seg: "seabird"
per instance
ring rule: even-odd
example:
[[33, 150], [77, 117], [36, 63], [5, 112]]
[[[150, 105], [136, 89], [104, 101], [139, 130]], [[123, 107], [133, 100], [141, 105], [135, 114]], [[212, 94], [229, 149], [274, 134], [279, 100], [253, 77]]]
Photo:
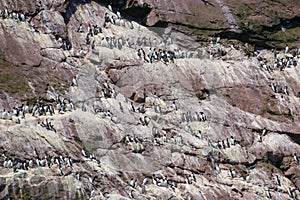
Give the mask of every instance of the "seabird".
[[267, 130], [268, 129], [264, 128], [261, 134], [263, 136], [265, 136], [267, 134]]
[[298, 157], [296, 153], [293, 154], [294, 161], [298, 164], [299, 162]]
[[92, 43], [91, 48], [94, 49], [95, 49], [95, 40], [93, 40]]
[[142, 125], [145, 126], [146, 124], [144, 120], [144, 118], [140, 117], [139, 120]]
[[202, 112], [200, 112], [200, 113], [202, 120], [202, 121], [206, 121], [207, 120], [207, 116]]
[[161, 178], [160, 181], [158, 184], [159, 186], [166, 187], [168, 186], [168, 181], [165, 176], [162, 180]]
[[13, 120], [16, 124], [20, 124], [20, 120], [19, 117], [14, 116], [13, 119]]
[[3, 164], [3, 167], [8, 168], [8, 161], [6, 159]]
[[288, 189], [288, 193], [290, 198], [294, 199], [294, 196], [292, 188], [289, 187]]
[[230, 172], [230, 176], [231, 178], [235, 178], [236, 177], [236, 173], [235, 170], [231, 169], [228, 171]]
[[25, 161], [23, 164], [23, 170], [28, 170], [27, 163]]
[[124, 112], [124, 110], [122, 105], [120, 101], [119, 103], [120, 109], [123, 114]]
[[182, 136], [180, 135], [176, 137], [176, 144], [181, 145], [182, 145], [183, 141]]
[[47, 166], [50, 168], [51, 164], [51, 160], [49, 156], [47, 155], [45, 155], [45, 158]]
[[146, 184], [148, 180], [147, 178], [144, 178], [142, 184], [142, 185], [146, 185]]
[[112, 13], [113, 11], [111, 4], [110, 5], [109, 3], [108, 8]]
[[76, 77], [73, 77], [72, 81], [72, 85], [77, 87], [78, 85]]
[[287, 54], [289, 50], [289, 46], [286, 44], [285, 50], [285, 54]]
[[131, 199], [135, 199], [134, 192], [134, 190], [131, 190], [129, 194], [129, 195]]
[[31, 167], [32, 168], [34, 164], [32, 159], [31, 161], [30, 159], [29, 163], [29, 167]]
[[272, 197], [270, 192], [268, 188], [266, 190], [266, 194], [267, 198], [271, 199]]
[[96, 176], [92, 176], [94, 177], [89, 177], [89, 181], [92, 185], [93, 183], [96, 178]]
[[259, 133], [258, 138], [258, 142], [262, 142], [262, 137]]
[[9, 16], [9, 12], [7, 6], [5, 6], [5, 11], [4, 9], [3, 17], [6, 18]]
[[136, 184], [137, 180], [133, 180], [135, 179], [131, 180], [129, 184], [130, 184], [131, 187], [135, 188], [136, 186]]
[[111, 116], [111, 121], [115, 123], [115, 124], [119, 123], [119, 121], [117, 117], [115, 116]]
[[77, 32], [81, 32], [80, 33], [84, 31], [82, 30], [83, 26], [82, 23], [81, 23], [78, 28], [77, 31]]
[[288, 88], [286, 85], [284, 89], [284, 94], [287, 95], [289, 95]]
[[1, 116], [2, 119], [7, 119], [8, 115], [8, 114], [5, 109], [4, 109]]
[[121, 19], [122, 18], [120, 12], [118, 10], [117, 13], [116, 13], [118, 18]]
[[61, 163], [58, 157], [56, 157], [55, 160], [56, 163], [59, 168], [61, 167]]
[[276, 174], [275, 178], [276, 180], [276, 184], [279, 186], [281, 186], [281, 182], [278, 175]]
[[249, 183], [250, 183], [251, 179], [250, 174], [246, 176], [246, 182]]
[[236, 142], [233, 136], [231, 136], [229, 140], [230, 141], [230, 145], [235, 145]]
[[36, 162], [37, 166], [41, 166], [40, 161], [39, 159], [36, 159]]
[[192, 172], [191, 176], [194, 182], [197, 182], [194, 172], [193, 174]]
[[135, 108], [134, 107], [133, 102], [130, 102], [131, 106], [131, 110], [134, 112], [135, 112]]
[[80, 180], [80, 173], [79, 171], [76, 175], [76, 178], [79, 182]]
[[152, 177], [152, 181], [154, 185], [157, 185], [157, 182], [155, 177]]
[[177, 111], [177, 104], [176, 106], [175, 101], [173, 101], [172, 105], [172, 109], [176, 111]]
[[161, 114], [161, 109], [160, 105], [155, 105], [156, 109], [156, 112]]
[[35, 158], [39, 158], [39, 155], [35, 147], [34, 150], [34, 154]]
[[63, 172], [61, 168], [59, 168], [59, 175], [62, 176], [63, 176]]
[[70, 168], [72, 169], [73, 163], [72, 159], [69, 157], [67, 159], [67, 163]]
[[95, 195], [95, 190], [92, 190], [90, 196], [90, 197], [94, 197]]
[[20, 15], [20, 20], [24, 22], [25, 22], [26, 18], [24, 14], [22, 12]]
[[13, 168], [13, 164], [12, 160], [8, 160], [7, 164], [8, 168]]
[[186, 177], [185, 180], [186, 184], [192, 184], [192, 180], [191, 182], [190, 177]]
[[81, 151], [83, 156], [85, 157], [89, 157], [88, 156], [83, 148], [82, 151]]
[[105, 82], [103, 84], [104, 88], [109, 89], [110, 87], [107, 80], [105, 80]]

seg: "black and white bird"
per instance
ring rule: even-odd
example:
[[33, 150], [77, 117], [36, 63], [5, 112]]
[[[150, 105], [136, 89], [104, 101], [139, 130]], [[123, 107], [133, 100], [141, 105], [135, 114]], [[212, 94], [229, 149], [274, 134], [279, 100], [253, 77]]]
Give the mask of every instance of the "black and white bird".
[[293, 154], [294, 161], [298, 164], [299, 164], [299, 162], [298, 157], [296, 153]]
[[81, 151], [83, 156], [87, 158], [88, 156], [84, 149], [81, 150], [83, 151]]
[[259, 133], [258, 138], [258, 142], [262, 142], [262, 137]]
[[76, 87], [78, 87], [78, 83], [76, 77], [73, 77], [72, 81], [72, 85]]
[[112, 13], [113, 11], [111, 4], [110, 5], [109, 3], [108, 8]]
[[134, 188], [136, 187], [137, 180], [135, 179], [134, 179], [130, 181], [129, 185]]
[[146, 185], [146, 184], [148, 180], [147, 178], [144, 178], [142, 184], [142, 185]]
[[118, 10], [117, 13], [116, 13], [118, 18], [121, 19], [122, 18], [120, 12]]
[[276, 184], [279, 186], [281, 186], [281, 182], [278, 175], [275, 176]]
[[272, 196], [268, 188], [266, 190], [266, 194], [267, 198], [272, 199]]
[[236, 176], [236, 171], [232, 169], [229, 170], [230, 176], [231, 178], [235, 178]]
[[265, 127], [262, 131], [261, 136], [265, 136], [267, 133], [267, 129]]
[[173, 101], [172, 105], [172, 109], [176, 111], [177, 111], [177, 108], [178, 110], [176, 103], [175, 105], [175, 101]]
[[250, 183], [251, 179], [251, 176], [249, 175], [247, 175], [245, 179], [247, 183]]
[[82, 33], [83, 31], [83, 24], [81, 23], [78, 28], [77, 31], [77, 32]]
[[34, 150], [34, 154], [35, 158], [39, 159], [39, 155], [35, 147]]
[[287, 54], [289, 50], [289, 46], [286, 44], [285, 50], [285, 54]]

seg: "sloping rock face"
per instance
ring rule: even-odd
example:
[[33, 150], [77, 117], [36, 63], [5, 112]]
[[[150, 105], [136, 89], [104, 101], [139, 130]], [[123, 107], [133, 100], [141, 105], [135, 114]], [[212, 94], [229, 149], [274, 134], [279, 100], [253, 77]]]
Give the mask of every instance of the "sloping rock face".
[[[190, 35], [196, 36], [199, 41], [207, 41], [208, 36], [220, 35], [224, 38], [232, 38], [255, 45], [259, 47], [278, 48], [284, 48], [286, 43], [297, 48], [299, 41], [299, 16], [300, 2], [291, 0], [283, 1], [274, 1], [270, 0], [264, 1], [258, 1], [244, 0], [240, 1], [230, 0], [203, 0], [199, 1], [185, 0], [164, 1], [148, 0], [139, 1], [127, 0], [127, 12], [131, 15], [136, 17], [138, 16], [142, 18], [145, 24], [152, 26], [171, 26]], [[114, 5], [119, 5], [117, 0]]]
[[[299, 157], [299, 112], [300, 108], [299, 97], [300, 86], [298, 54], [290, 55], [291, 50], [276, 53], [276, 57], [280, 59], [275, 67], [274, 52], [263, 50], [256, 52], [255, 56], [247, 56], [247, 45], [241, 46], [229, 44], [222, 40], [201, 46], [190, 37], [171, 29], [149, 29], [135, 22], [125, 19], [118, 21], [116, 6], [111, 11], [101, 3], [93, 1], [57, 1], [34, 3], [2, 1], [1, 10], [7, 9], [12, 16], [0, 18], [1, 25], [0, 40], [2, 44], [0, 62], [1, 109], [0, 130], [0, 199], [239, 199], [299, 199]], [[167, 60], [164, 55], [159, 59], [149, 56], [156, 49], [170, 50]], [[109, 23], [103, 28], [105, 13], [115, 18], [115, 24]], [[26, 13], [26, 20], [14, 19], [12, 13]], [[236, 29], [235, 23], [223, 23], [229, 29]], [[220, 6], [221, 12], [227, 13], [227, 7]], [[173, 50], [176, 54], [175, 60], [170, 59]], [[193, 9], [182, 5], [187, 13]], [[289, 57], [293, 57], [293, 64], [289, 64]], [[286, 67], [277, 67], [281, 61]], [[96, 34], [97, 26], [103, 29]], [[90, 29], [94, 33], [86, 36]], [[15, 107], [21, 107], [18, 114]], [[12, 111], [11, 119], [7, 111]]]

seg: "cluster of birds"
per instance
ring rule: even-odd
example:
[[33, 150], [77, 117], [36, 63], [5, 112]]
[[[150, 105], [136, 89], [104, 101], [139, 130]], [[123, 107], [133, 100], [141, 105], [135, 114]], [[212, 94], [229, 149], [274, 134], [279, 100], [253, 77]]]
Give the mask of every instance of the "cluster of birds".
[[[3, 153], [2, 156], [4, 159], [3, 166], [4, 168], [13, 169], [13, 172], [16, 173], [20, 170], [29, 170], [30, 168], [41, 167], [47, 167], [52, 170], [57, 167], [57, 173], [60, 177], [61, 176], [67, 175], [72, 173], [78, 181], [81, 181], [81, 177], [84, 172], [81, 172], [77, 170], [73, 170], [73, 164], [81, 161], [76, 161], [74, 162], [72, 158], [69, 156], [57, 155], [59, 156], [51, 156], [48, 154], [46, 152], [44, 158], [40, 157], [40, 156], [36, 148], [34, 148], [33, 155], [31, 159], [26, 159], [26, 160], [13, 157], [14, 158], [10, 158]], [[83, 162], [84, 161], [89, 161], [93, 162], [98, 165], [100, 165], [100, 160], [93, 155], [94, 154], [88, 155], [84, 149], [82, 149]], [[93, 184], [95, 177], [90, 174], [88, 178], [89, 182]]]
[[117, 93], [114, 88], [115, 87], [111, 87], [108, 82], [106, 79], [105, 81], [102, 86], [103, 87], [97, 88], [98, 92], [100, 92], [100, 93], [99, 97], [110, 98], [116, 98], [117, 94]]
[[65, 51], [70, 51], [72, 48], [72, 44], [68, 36], [64, 36], [66, 37], [57, 37], [57, 41], [60, 45], [60, 49], [61, 48]]
[[124, 143], [128, 146], [129, 150], [133, 151], [135, 153], [142, 153], [145, 149], [144, 145], [143, 144], [143, 140], [136, 136], [131, 136], [128, 134], [127, 134], [124, 139]]
[[172, 180], [172, 178], [169, 178], [162, 173], [158, 173], [160, 174], [153, 174], [152, 176], [148, 177], [146, 177], [141, 181], [138, 181], [138, 179], [131, 179], [128, 184], [128, 185], [131, 189], [130, 196], [131, 198], [136, 199], [135, 193], [136, 191], [141, 194], [145, 193], [146, 189], [145, 190], [146, 185], [152, 182], [152, 184], [159, 187], [163, 187], [170, 188], [174, 191], [176, 191], [176, 187], [177, 189], [179, 183], [190, 184], [197, 181], [195, 174], [193, 173], [188, 174], [184, 175], [185, 177], [184, 181], [178, 180]]
[[[109, 28], [110, 24], [120, 26], [126, 27], [126, 23], [127, 25], [130, 29], [134, 29], [134, 26], [132, 22], [130, 21], [126, 21], [128, 20], [123, 19], [119, 11], [117, 11], [116, 14], [112, 15], [108, 13], [105, 13], [104, 18], [104, 22], [103, 27], [105, 28]], [[108, 7], [111, 12], [113, 13], [113, 11], [111, 7], [111, 5], [108, 6]]]
[[22, 13], [24, 12], [19, 12], [9, 11], [7, 7], [5, 5], [5, 9], [1, 11], [0, 16], [1, 14], [2, 19], [13, 19], [17, 21], [25, 22], [26, 20], [26, 14]]
[[153, 127], [152, 130], [152, 141], [155, 146], [159, 146], [164, 144], [166, 143], [178, 145], [183, 145], [183, 139], [181, 135], [179, 135], [174, 132], [170, 133], [172, 134], [163, 133], [163, 134], [155, 127]]
[[52, 131], [56, 133], [56, 130], [51, 122], [47, 121], [49, 120], [47, 118], [46, 120], [41, 122], [40, 125], [44, 128], [48, 130]]
[[[129, 38], [125, 41], [122, 37], [117, 39], [114, 37], [106, 37], [101, 40], [100, 44], [102, 47], [122, 49], [123, 45], [131, 48], [138, 47], [137, 52], [138, 57], [148, 63], [160, 61], [166, 64], [173, 61], [177, 58], [184, 58], [187, 54], [180, 49], [172, 51], [165, 48], [173, 43], [170, 37], [165, 41], [159, 41], [155, 38], [153, 39], [144, 37], [138, 38], [136, 42], [131, 42]], [[13, 168], [15, 173], [19, 169], [27, 170], [35, 166], [45, 167], [46, 166], [50, 167], [56, 164], [58, 168], [59, 175], [64, 176], [63, 167], [68, 168], [72, 171], [73, 161], [69, 156], [65, 157], [61, 156], [52, 157], [46, 154], [44, 159], [41, 159], [36, 149], [34, 151], [34, 159], [27, 161], [23, 161], [16, 159], [9, 159], [4, 155], [5, 159], [3, 166], [6, 168]], [[13, 111], [3, 111], [1, 115], [1, 119], [6, 119], [13, 120], [14, 115], [17, 119], [17, 123], [21, 123], [19, 117], [25, 118], [25, 114], [29, 113], [35, 116], [42, 116], [48, 113], [52, 115], [55, 113], [53, 105], [44, 103], [44, 100], [40, 98], [35, 105], [31, 108], [27, 104], [20, 107], [13, 108]], [[161, 145], [164, 143], [169, 143], [181, 145], [184, 143], [181, 135], [172, 134], [169, 138], [166, 134], [162, 134], [153, 126], [152, 131], [153, 141], [154, 145]], [[124, 142], [133, 152], [138, 153], [145, 151], [143, 140], [135, 136], [126, 135]], [[108, 28], [110, 24], [126, 27], [126, 21], [122, 18], [120, 13], [116, 12], [117, 18], [113, 15], [105, 14], [103, 27]], [[277, 53], [275, 56], [276, 60], [273, 68], [282, 70], [286, 67], [298, 65], [294, 57], [281, 58]], [[74, 109], [74, 105], [70, 100], [57, 97], [56, 102], [56, 110], [61, 114]], [[209, 146], [219, 149], [225, 149], [237, 144], [237, 141], [232, 137], [213, 143], [207, 138], [208, 147]], [[202, 112], [195, 112], [193, 116], [190, 112], [183, 113], [181, 118], [182, 122], [187, 122], [198, 121], [203, 122], [207, 121], [207, 116]], [[91, 41], [91, 37], [102, 33], [102, 29], [96, 25], [89, 24], [86, 39], [86, 44], [90, 45], [92, 42], [92, 50], [96, 41]], [[177, 183], [168, 180], [163, 174], [162, 177], [152, 176], [152, 184], [164, 187], [177, 187]], [[105, 81], [101, 90], [101, 97], [108, 98], [116, 98], [117, 92]], [[219, 37], [213, 40], [212, 44], [215, 48], [210, 51], [210, 57], [226, 55], [226, 51], [218, 45], [220, 39]], [[1, 14], [2, 18], [12, 18], [21, 21], [26, 21], [25, 14], [19, 13], [9, 12], [6, 8]], [[65, 38], [58, 38], [63, 50], [72, 50], [72, 45], [67, 35]], [[270, 83], [274, 92], [288, 95], [287, 86], [277, 85]], [[110, 110], [95, 109], [95, 113], [99, 113], [103, 117], [114, 117]], [[132, 101], [130, 105], [131, 111], [145, 114], [146, 110], [144, 103], [140, 108], [135, 108]], [[262, 67], [271, 72], [272, 70], [267, 60], [258, 55]], [[88, 155], [84, 149], [81, 150], [83, 157], [100, 164], [100, 161], [93, 155]], [[52, 124], [47, 119], [39, 125], [49, 130], [56, 132]], [[145, 115], [139, 118], [139, 123], [146, 127], [152, 119]], [[185, 183], [190, 184], [197, 181], [194, 173], [186, 176]], [[137, 180], [133, 180], [128, 184], [133, 188], [143, 188], [138, 186]], [[159, 104], [153, 104], [155, 113], [162, 113], [161, 108]], [[265, 127], [259, 135], [259, 142], [262, 142], [262, 137], [268, 133]], [[232, 179], [238, 176], [234, 169], [230, 169], [229, 174]], [[81, 23], [77, 30], [78, 33], [83, 33], [84, 29]], [[178, 109], [174, 101], [172, 105], [172, 110], [176, 111]], [[133, 22], [127, 22], [129, 28], [134, 29]], [[300, 163], [295, 152], [294, 157], [295, 162]], [[148, 181], [146, 177], [142, 183], [144, 187]], [[95, 177], [90, 177], [89, 181], [93, 184]], [[200, 129], [196, 137], [202, 138]], [[76, 173], [76, 177], [79, 181], [81, 173]], [[250, 182], [251, 178], [249, 174], [245, 181]], [[270, 190], [267, 190], [267, 196], [271, 198]], [[217, 172], [221, 171], [219, 165], [216, 165]], [[293, 191], [289, 190], [290, 197], [293, 197]], [[109, 10], [113, 13], [113, 9], [109, 5]], [[133, 191], [130, 198], [134, 198]], [[144, 100], [147, 96], [144, 91]], [[91, 197], [95, 193], [92, 190]], [[120, 102], [121, 111], [123, 109]], [[77, 82], [74, 86], [78, 86]], [[194, 132], [189, 130], [188, 132]]]
[[265, 127], [261, 132], [259, 132], [258, 138], [258, 142], [262, 142], [262, 138], [268, 133], [268, 131]]
[[170, 50], [156, 49], [155, 47], [152, 51], [152, 47], [151, 49], [150, 47], [148, 51], [147, 54], [143, 48], [139, 48], [141, 49], [138, 49], [137, 54], [139, 58], [140, 59], [147, 63], [151, 63], [160, 61], [165, 64], [167, 64], [170, 62], [174, 62], [174, 59], [178, 57], [175, 56], [175, 52]]
[[34, 155], [31, 159], [23, 161], [19, 159], [15, 158], [9, 158], [3, 154], [2, 155], [4, 158], [3, 166], [6, 168], [12, 168], [15, 173], [20, 169], [24, 170], [28, 170], [28, 168], [41, 167], [46, 167], [51, 168], [52, 165], [57, 164], [59, 170], [58, 170], [60, 175], [63, 175], [62, 170], [62, 164], [65, 164], [72, 169], [73, 164], [73, 160], [69, 157], [71, 156], [63, 157], [62, 155], [58, 156], [51, 156], [47, 154], [45, 154], [44, 159], [41, 158], [36, 148], [34, 148]]
[[275, 83], [271, 82], [270, 85], [270, 86], [272, 89], [274, 93], [284, 94], [285, 95], [289, 95], [289, 93], [288, 86], [283, 84]]
[[[209, 55], [210, 59], [214, 59], [213, 58], [225, 56], [227, 53], [224, 47], [221, 45], [220, 40], [221, 39], [219, 36], [215, 38], [212, 38], [211, 44], [209, 50]], [[233, 46], [230, 48], [235, 49]]]
[[102, 38], [102, 40], [100, 42], [100, 46], [112, 49], [117, 48], [120, 50], [125, 46], [130, 47], [131, 47], [131, 45], [127, 39], [126, 41], [121, 37], [116, 39], [113, 35], [112, 37], [108, 37]]
[[[220, 174], [222, 170], [228, 170], [228, 176], [232, 179], [234, 179], [240, 177], [236, 170], [233, 168], [222, 169], [219, 164], [215, 164], [215, 169], [218, 175], [219, 174]], [[289, 187], [286, 187], [287, 191], [288, 194], [291, 199], [298, 199], [297, 196], [298, 195], [300, 194], [299, 192], [300, 192], [297, 188], [292, 188], [291, 186], [287, 186]], [[267, 186], [265, 186], [265, 194], [268, 199], [272, 199], [272, 195], [269, 187]], [[283, 187], [282, 186], [280, 178], [276, 173], [275, 176], [273, 175], [277, 186], [279, 187]], [[248, 183], [250, 183], [252, 179], [251, 175], [248, 172], [248, 175], [242, 178]], [[295, 156], [294, 154], [294, 159], [296, 160]], [[297, 192], [298, 190], [298, 194]]]
[[223, 140], [215, 142], [213, 142], [208, 138], [206, 138], [207, 142], [207, 145], [210, 147], [212, 147], [216, 149], [224, 149], [232, 147], [230, 146], [234, 146], [240, 143], [232, 136], [229, 138], [227, 138]]
[[[139, 58], [147, 63], [151, 63], [161, 61], [165, 64], [169, 62], [174, 62], [174, 59], [184, 58], [185, 56], [185, 52], [179, 48], [179, 49], [172, 50], [168, 50], [160, 46], [165, 46], [169, 44], [168, 40], [165, 42], [160, 41], [160, 43], [158, 46], [156, 42], [151, 43], [151, 38], [147, 38], [143, 37], [141, 41], [139, 37], [136, 42], [130, 40], [129, 38], [125, 39], [123, 37], [115, 38], [115, 36], [110, 36], [112, 37], [103, 37], [101, 41], [100, 42], [100, 46], [112, 49], [116, 48], [120, 50], [124, 47], [133, 48], [138, 48], [137, 53], [137, 55]], [[156, 41], [156, 38], [153, 40]]]
[[[20, 125], [21, 119], [25, 119], [26, 115], [27, 114], [31, 114], [31, 115], [36, 117], [49, 115], [51, 116], [56, 113], [52, 102], [47, 101], [44, 99], [40, 97], [33, 106], [29, 106], [29, 103], [25, 104], [23, 104], [19, 107], [13, 107], [12, 111], [8, 111], [4, 108], [1, 114], [1, 119], [6, 120], [11, 120]], [[57, 96], [56, 103], [56, 109], [59, 114], [64, 114], [65, 112], [74, 110], [74, 106], [71, 100], [67, 99], [63, 99], [62, 100], [60, 96]], [[48, 128], [46, 129], [55, 131], [52, 124], [46, 120], [46, 122], [42, 122], [40, 125], [43, 127]]]
[[[234, 138], [232, 135], [230, 138], [227, 138], [218, 142], [215, 143], [217, 144], [213, 145], [219, 149], [223, 149], [230, 148], [232, 146], [234, 146], [238, 144], [238, 143]], [[211, 146], [213, 146], [212, 144]]]
[[[280, 53], [280, 52], [276, 50], [272, 50], [274, 55], [274, 61], [271, 61], [271, 65], [267, 58], [263, 57], [260, 52], [254, 52], [254, 55], [258, 60], [260, 64], [260, 67], [269, 72], [271, 72], [278, 69], [282, 72], [285, 68], [289, 68], [293, 66], [296, 67], [297, 65], [297, 63], [296, 56], [300, 54], [300, 48], [291, 50], [291, 53], [289, 53], [289, 48], [287, 45], [284, 52], [284, 55]], [[273, 67], [272, 65], [273, 62]]]
[[195, 115], [193, 117], [190, 112], [184, 113], [183, 113], [181, 118], [182, 120], [182, 122], [187, 122], [198, 121], [203, 122], [207, 121], [207, 117], [202, 110], [199, 114], [197, 111], [193, 114]]
[[[94, 49], [95, 47], [95, 40], [92, 41], [92, 39], [93, 37], [99, 35], [97, 34], [102, 33], [102, 28], [97, 25], [93, 25], [89, 24], [88, 27], [87, 33], [85, 39], [86, 41], [86, 45], [91, 45], [91, 48]], [[82, 33], [84, 33], [83, 26], [81, 23], [79, 27], [78, 26], [77, 32]]]

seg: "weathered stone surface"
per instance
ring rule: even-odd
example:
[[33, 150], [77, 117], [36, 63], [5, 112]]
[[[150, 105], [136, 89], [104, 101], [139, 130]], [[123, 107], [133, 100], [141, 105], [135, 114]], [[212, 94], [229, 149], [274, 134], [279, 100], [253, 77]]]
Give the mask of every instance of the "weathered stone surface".
[[225, 38], [234, 38], [262, 47], [272, 47], [281, 48], [285, 47], [285, 43], [298, 47], [299, 37], [299, 13], [300, 3], [293, 0], [273, 2], [275, 1], [258, 1], [244, 0], [240, 1], [230, 0], [219, 0], [199, 1], [185, 0], [163, 1], [149, 0], [137, 1], [127, 0], [127, 11], [130, 15], [142, 17], [143, 21], [150, 26], [163, 26], [168, 25], [192, 35], [196, 35], [200, 40], [207, 41], [207, 36], [220, 35]]

